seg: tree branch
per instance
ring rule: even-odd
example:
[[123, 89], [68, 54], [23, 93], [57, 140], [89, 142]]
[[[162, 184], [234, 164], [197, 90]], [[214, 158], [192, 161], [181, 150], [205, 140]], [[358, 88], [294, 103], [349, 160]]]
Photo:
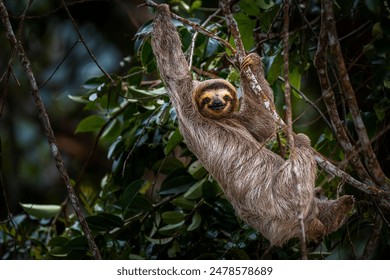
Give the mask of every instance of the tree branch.
[[[188, 61], [189, 61], [189, 69], [190, 71], [192, 67], [193, 57], [195, 46], [196, 40], [199, 33], [200, 32], [196, 31], [192, 38], [191, 43], [191, 44]], [[209, 21], [221, 12], [221, 9], [219, 8], [202, 23], [201, 27], [203, 28], [207, 25]]]
[[344, 127], [341, 121], [337, 110], [337, 106], [333, 90], [329, 80], [327, 69], [327, 62], [326, 55], [329, 42], [327, 34], [328, 27], [324, 12], [322, 9], [321, 14], [321, 27], [316, 54], [314, 60], [314, 65], [316, 68], [322, 90], [323, 99], [329, 115], [333, 130], [343, 151], [347, 154], [351, 156], [351, 164], [358, 175], [364, 182], [370, 185], [374, 185], [368, 173], [359, 158], [354, 146], [350, 142]]
[[[243, 45], [237, 23], [234, 18], [230, 11], [229, 0], [221, 0], [220, 5], [224, 14], [227, 25], [233, 37], [235, 43], [236, 49], [236, 58], [240, 65], [243, 61], [246, 55], [246, 52]], [[258, 96], [262, 99], [262, 103], [265, 109], [269, 111], [278, 126], [284, 129], [286, 125], [282, 119], [278, 114], [275, 107], [264, 92], [250, 68], [251, 67], [247, 67], [242, 70], [249, 79], [251, 87]]]
[[[285, 114], [286, 128], [287, 141], [291, 151], [295, 148], [295, 144], [293, 135], [292, 120], [291, 89], [289, 79], [289, 18], [290, 0], [284, 0], [283, 5], [283, 49], [284, 71], [285, 100], [286, 110]], [[307, 253], [306, 238], [306, 232], [305, 228], [303, 210], [304, 212], [304, 206], [301, 197], [301, 185], [298, 183], [296, 166], [292, 165], [292, 179], [296, 188], [298, 196], [297, 218], [300, 225], [300, 233], [301, 257], [304, 261], [308, 259]]]
[[333, 2], [330, 0], [323, 0], [322, 4], [324, 12], [324, 17], [326, 21], [327, 31], [329, 44], [331, 51], [334, 55], [343, 93], [348, 106], [351, 113], [355, 128], [357, 134], [361, 143], [363, 154], [368, 171], [371, 175], [373, 179], [388, 190], [390, 190], [390, 181], [383, 172], [381, 167], [372, 148], [367, 132], [366, 128], [362, 119], [353, 88], [351, 84], [345, 63], [343, 57], [338, 37], [334, 15], [333, 6]]
[[86, 43], [78, 27], [69, 10], [67, 6], [64, 1], [65, 0], [61, 0], [61, 2], [63, 6], [77, 33], [81, 42], [84, 46], [90, 56], [96, 65], [100, 70], [110, 81], [113, 86], [115, 83], [113, 79], [111, 77], [100, 65]]
[[[198, 24], [181, 17], [171, 12], [171, 17], [181, 22], [186, 25], [190, 26], [196, 31], [206, 36], [214, 39], [221, 43], [221, 44], [227, 48], [234, 54], [235, 50], [229, 43], [229, 42], [223, 39], [209, 31], [205, 29], [201, 26]], [[159, 5], [154, 2], [150, 0], [145, 0], [146, 5], [156, 8]]]
[[33, 95], [40, 119], [50, 146], [52, 154], [54, 158], [62, 180], [66, 187], [70, 200], [87, 240], [92, 254], [95, 259], [102, 259], [99, 252], [84, 216], [83, 215], [80, 204], [72, 186], [65, 164], [58, 149], [55, 138], [46, 109], [39, 93], [39, 89], [29, 60], [21, 43], [16, 38], [11, 25], [6, 7], [3, 0], [0, 0], [0, 14], [2, 22], [3, 23], [7, 38], [11, 46], [17, 52], [22, 67], [28, 80], [32, 94]]

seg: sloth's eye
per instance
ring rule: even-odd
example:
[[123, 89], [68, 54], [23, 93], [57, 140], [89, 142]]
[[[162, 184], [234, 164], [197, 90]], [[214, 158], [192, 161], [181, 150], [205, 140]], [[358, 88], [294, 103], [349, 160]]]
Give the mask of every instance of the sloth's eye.
[[231, 99], [229, 95], [228, 95], [226, 95], [222, 98], [226, 101], [232, 100]]
[[210, 98], [204, 98], [202, 102], [204, 104], [206, 104], [210, 102]]

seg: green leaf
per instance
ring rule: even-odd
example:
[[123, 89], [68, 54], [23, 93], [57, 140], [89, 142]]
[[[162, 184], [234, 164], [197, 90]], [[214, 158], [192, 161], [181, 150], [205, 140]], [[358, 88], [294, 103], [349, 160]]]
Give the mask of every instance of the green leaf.
[[299, 90], [301, 89], [301, 79], [302, 75], [299, 70], [300, 69], [296, 68], [290, 73], [290, 82], [293, 86]]
[[53, 238], [49, 241], [48, 246], [52, 247], [57, 246], [64, 246], [69, 240], [70, 239], [61, 236], [57, 236]]
[[209, 38], [205, 46], [205, 52], [204, 57], [206, 58], [210, 57], [216, 53], [220, 46], [218, 41], [214, 39], [210, 38]]
[[195, 0], [191, 5], [190, 11], [193, 12], [195, 10], [199, 9], [202, 5], [202, 1], [200, 0]]
[[271, 8], [275, 5], [273, 1], [271, 0], [258, 0], [257, 2], [260, 8], [265, 9], [263, 10], [267, 10]]
[[377, 117], [379, 121], [381, 121], [385, 118], [386, 114], [390, 107], [390, 99], [386, 97], [384, 97], [379, 103], [375, 103], [374, 105], [374, 109], [376, 116]]
[[[289, 73], [289, 76], [290, 84], [296, 88], [296, 89], [300, 90], [301, 86], [301, 79], [302, 75], [297, 66], [293, 71]], [[296, 98], [301, 99], [303, 98], [294, 90], [292, 90], [292, 92]]]
[[213, 203], [222, 191], [216, 181], [210, 182], [211, 181], [206, 181], [202, 186], [202, 194], [205, 201], [209, 203]]
[[248, 16], [241, 12], [238, 13], [234, 15], [235, 20], [236, 19], [244, 46], [246, 50], [247, 50], [251, 49], [254, 45], [253, 31], [256, 26], [256, 20], [251, 20]]
[[143, 77], [142, 69], [143, 68], [139, 66], [135, 66], [130, 69], [127, 74], [127, 82], [131, 85], [139, 87], [137, 86], [139, 86], [141, 82]]
[[133, 200], [131, 204], [131, 207], [127, 208], [127, 212], [131, 213], [135, 213], [140, 214], [138, 213], [143, 212], [150, 211], [153, 207], [150, 201], [144, 196], [140, 194], [137, 194]]
[[178, 128], [176, 128], [176, 129], [169, 139], [164, 149], [164, 153], [167, 155], [171, 153], [175, 147], [179, 145], [183, 140], [183, 138]]
[[175, 224], [169, 224], [160, 228], [159, 231], [159, 232], [164, 233], [166, 233], [174, 231], [182, 227], [183, 226], [185, 221], [184, 220], [180, 222]]
[[188, 171], [194, 178], [199, 180], [200, 179], [204, 177], [207, 173], [207, 171], [203, 166], [200, 161], [195, 161], [188, 167]]
[[146, 40], [142, 46], [141, 53], [141, 62], [143, 66], [143, 67], [147, 67], [148, 64], [150, 64], [153, 57], [151, 44], [147, 41]]
[[85, 237], [83, 236], [78, 236], [70, 240], [69, 241], [66, 245], [65, 243], [65, 247], [71, 250], [87, 250], [88, 248], [88, 243]]
[[277, 54], [268, 58], [269, 60], [269, 69], [267, 77], [267, 80], [271, 86], [276, 80], [277, 80], [280, 74], [281, 72], [282, 74], [283, 58], [279, 51]]
[[190, 199], [198, 199], [202, 197], [202, 186], [206, 179], [202, 179], [202, 180], [195, 183], [184, 195], [185, 198]]
[[181, 196], [176, 198], [171, 201], [172, 204], [185, 210], [191, 210], [195, 207], [196, 203], [194, 200], [190, 200], [185, 198]]
[[55, 217], [60, 211], [62, 206], [58, 205], [52, 205], [32, 204], [26, 204], [20, 203], [20, 204], [24, 210], [25, 211], [30, 215], [39, 218], [44, 218], [42, 219]]
[[120, 122], [116, 119], [115, 119], [111, 121], [111, 123], [106, 128], [103, 133], [101, 137], [101, 139], [107, 141], [107, 142], [111, 142], [115, 141], [120, 134], [121, 130], [121, 126]]
[[183, 162], [173, 157], [169, 157], [165, 159], [162, 159], [153, 164], [152, 169], [153, 171], [160, 172], [164, 174], [168, 174], [174, 171], [175, 170], [184, 168]]
[[133, 182], [126, 187], [121, 198], [120, 199], [120, 203], [122, 207], [122, 211], [125, 212], [131, 205], [134, 199], [137, 194], [145, 185], [148, 181], [142, 180], [144, 179], [140, 179]]
[[179, 170], [175, 170], [172, 174], [177, 175], [175, 176], [171, 176], [171, 173], [164, 181], [161, 188], [160, 195], [165, 195], [181, 193], [185, 192], [193, 185], [194, 181], [193, 177], [188, 175], [183, 175], [179, 174]]
[[254, 16], [259, 16], [260, 12], [259, 6], [257, 5], [256, 0], [249, 0], [245, 1], [240, 1], [239, 4], [240, 7], [243, 12], [249, 15]]
[[78, 96], [72, 95], [68, 95], [68, 98], [78, 103], [85, 104], [89, 103], [89, 100], [84, 96]]
[[100, 130], [102, 126], [106, 123], [106, 121], [102, 116], [96, 115], [92, 115], [83, 119], [78, 125], [75, 132], [77, 133], [82, 132], [95, 132]]
[[193, 216], [192, 219], [191, 224], [188, 226], [187, 231], [192, 231], [196, 229], [200, 226], [202, 220], [202, 216], [196, 211]]
[[163, 222], [167, 224], [176, 224], [181, 222], [185, 220], [186, 215], [182, 213], [174, 211], [165, 211], [167, 212], [163, 212], [162, 215]]
[[87, 220], [88, 224], [92, 230], [101, 231], [105, 231], [110, 230], [117, 227], [122, 227], [123, 225], [123, 220], [119, 217], [115, 215], [107, 213], [99, 213], [99, 214], [92, 216], [86, 217], [86, 222]]
[[71, 250], [62, 246], [55, 246], [57, 247], [53, 247], [49, 252], [49, 255], [55, 257], [59, 258], [63, 258], [67, 257], [70, 251]]
[[156, 239], [148, 237], [149, 236], [145, 236], [146, 239], [150, 242], [157, 245], [164, 245], [170, 243], [173, 239], [173, 237], [163, 238]]
[[139, 89], [133, 86], [130, 86], [126, 89], [128, 89], [128, 94], [125, 96], [131, 100], [127, 100], [129, 101], [136, 102], [142, 101], [142, 103], [145, 103], [153, 101], [157, 99], [157, 98], [161, 98], [161, 96], [166, 94], [166, 90], [164, 88], [160, 88], [153, 90], [146, 91], [146, 90]]
[[179, 243], [175, 240], [172, 245], [168, 250], [168, 256], [170, 259], [175, 258], [177, 257], [177, 253], [181, 252], [181, 248]]

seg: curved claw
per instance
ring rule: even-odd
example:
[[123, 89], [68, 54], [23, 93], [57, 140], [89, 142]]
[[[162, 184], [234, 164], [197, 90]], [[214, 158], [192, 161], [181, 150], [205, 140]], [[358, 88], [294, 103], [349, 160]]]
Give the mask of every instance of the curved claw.
[[243, 70], [247, 67], [253, 66], [257, 64], [261, 64], [261, 61], [259, 56], [255, 53], [251, 53], [246, 56], [241, 64], [240, 69]]

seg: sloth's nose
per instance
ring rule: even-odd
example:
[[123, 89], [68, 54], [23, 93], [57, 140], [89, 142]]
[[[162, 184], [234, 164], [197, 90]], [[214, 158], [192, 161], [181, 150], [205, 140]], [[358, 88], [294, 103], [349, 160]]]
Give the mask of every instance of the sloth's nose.
[[212, 105], [217, 107], [222, 106], [224, 105], [221, 100], [214, 100], [212, 104]]

